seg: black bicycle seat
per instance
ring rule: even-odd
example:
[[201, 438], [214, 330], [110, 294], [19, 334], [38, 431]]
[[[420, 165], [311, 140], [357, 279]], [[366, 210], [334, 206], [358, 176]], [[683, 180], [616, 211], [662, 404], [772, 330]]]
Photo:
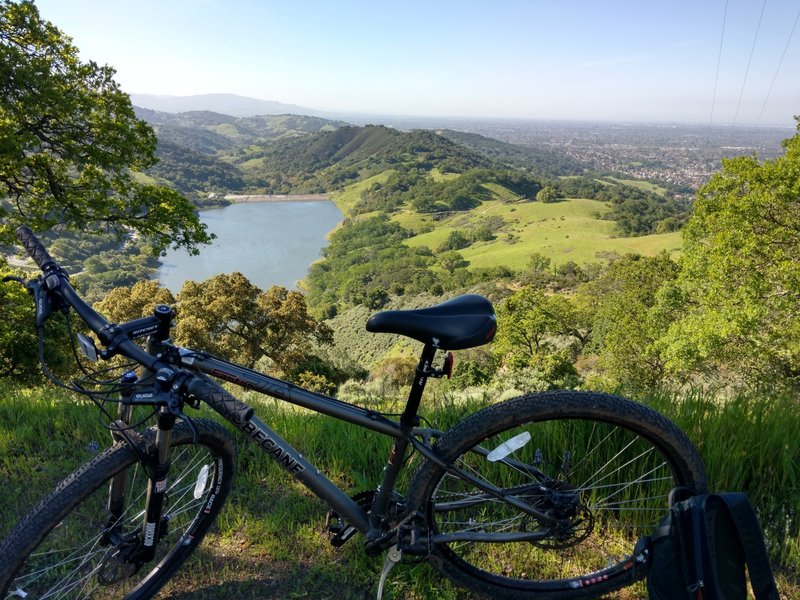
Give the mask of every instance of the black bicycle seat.
[[396, 310], [380, 312], [372, 316], [366, 323], [366, 331], [378, 333], [394, 333], [409, 337], [443, 350], [458, 350], [483, 345], [492, 340], [496, 331], [496, 319], [494, 310], [490, 301], [482, 296], [474, 294], [460, 296], [432, 307], [410, 310]]

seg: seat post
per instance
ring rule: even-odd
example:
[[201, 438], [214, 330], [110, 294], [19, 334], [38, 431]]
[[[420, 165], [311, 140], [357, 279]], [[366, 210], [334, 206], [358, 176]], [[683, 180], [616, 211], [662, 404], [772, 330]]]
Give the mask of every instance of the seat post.
[[[404, 458], [409, 444], [407, 439], [402, 437], [395, 440], [383, 473], [383, 478], [370, 515], [370, 520], [373, 527], [380, 528], [386, 520], [390, 497], [389, 495], [394, 488], [395, 482], [404, 462]], [[405, 409], [400, 418], [401, 428], [408, 434], [419, 422], [417, 414], [426, 382], [432, 370], [431, 366], [437, 348], [430, 344], [426, 344], [418, 364]]]
[[401, 425], [408, 428], [412, 428], [418, 425], [418, 421], [417, 414], [427, 380], [432, 370], [432, 362], [435, 356], [436, 348], [430, 344], [426, 344], [423, 349], [415, 374], [411, 387], [405, 409], [400, 419]]

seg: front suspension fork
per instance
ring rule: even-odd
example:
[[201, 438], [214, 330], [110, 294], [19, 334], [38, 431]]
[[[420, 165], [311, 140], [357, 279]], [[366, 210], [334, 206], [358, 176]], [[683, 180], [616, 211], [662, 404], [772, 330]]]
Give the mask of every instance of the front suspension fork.
[[[158, 412], [155, 448], [148, 448], [139, 434], [129, 429], [111, 433], [116, 441], [124, 440], [133, 445], [147, 473], [148, 481], [144, 516], [139, 537], [140, 542], [135, 553], [135, 561], [141, 564], [152, 560], [160, 537], [165, 530], [162, 523], [164, 502], [167, 488], [167, 477], [170, 466], [170, 452], [172, 432], [177, 417], [164, 407]], [[129, 533], [122, 530], [123, 521], [129, 499], [127, 495], [127, 469], [113, 477], [109, 485], [109, 517], [107, 525], [107, 540], [121, 540]], [[118, 411], [117, 428], [129, 428], [132, 418], [132, 406], [121, 402]], [[136, 495], [136, 490], [129, 491]]]

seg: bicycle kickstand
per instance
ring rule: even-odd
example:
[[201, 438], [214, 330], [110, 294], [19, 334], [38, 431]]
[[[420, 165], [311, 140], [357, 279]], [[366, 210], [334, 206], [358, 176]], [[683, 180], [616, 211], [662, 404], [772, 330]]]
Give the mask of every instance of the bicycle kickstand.
[[377, 594], [377, 600], [382, 600], [383, 589], [389, 572], [402, 558], [402, 551], [396, 546], [394, 546], [388, 550], [385, 562], [384, 563], [381, 574]]

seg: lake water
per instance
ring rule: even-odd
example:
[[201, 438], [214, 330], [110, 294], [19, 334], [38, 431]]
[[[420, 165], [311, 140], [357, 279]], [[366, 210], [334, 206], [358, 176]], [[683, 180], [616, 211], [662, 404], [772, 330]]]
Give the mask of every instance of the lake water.
[[265, 289], [275, 284], [294, 289], [298, 281], [306, 276], [310, 264], [319, 258], [321, 249], [327, 244], [326, 236], [344, 217], [331, 201], [310, 201], [306, 202], [256, 202], [232, 204], [224, 208], [200, 211], [200, 219], [217, 237], [211, 245], [201, 247], [199, 256], [191, 256], [184, 251], [171, 250], [161, 260], [163, 264], [158, 272], [158, 281], [174, 293], [178, 292], [186, 280], [202, 281], [218, 273], [242, 272], [253, 284]]

